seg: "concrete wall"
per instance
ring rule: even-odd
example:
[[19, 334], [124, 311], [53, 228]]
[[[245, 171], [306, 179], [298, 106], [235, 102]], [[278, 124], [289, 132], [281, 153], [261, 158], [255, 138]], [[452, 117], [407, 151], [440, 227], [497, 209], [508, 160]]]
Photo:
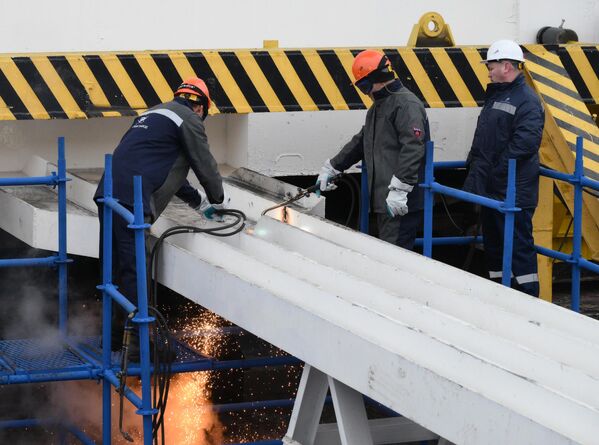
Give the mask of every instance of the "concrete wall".
[[[562, 18], [566, 19], [566, 26], [575, 29], [582, 41], [599, 41], [599, 2], [591, 0], [571, 0], [568, 4], [554, 0], [507, 0], [492, 2], [473, 0], [422, 0], [418, 2], [387, 0], [366, 3], [362, 0], [269, 0], [171, 3], [162, 0], [120, 1], [64, 0], [60, 2], [19, 1], [0, 0], [0, 52], [39, 52], [140, 50], [261, 47], [264, 39], [278, 39], [281, 47], [378, 46], [400, 46], [406, 44], [412, 27], [424, 12], [433, 10], [441, 13], [451, 28], [458, 44], [489, 44], [498, 38], [512, 38], [524, 43], [533, 43], [539, 27], [559, 24]], [[235, 167], [244, 165], [271, 175], [314, 174], [324, 159], [333, 155], [361, 127], [364, 111], [351, 112], [277, 113], [210, 117], [207, 123], [209, 139], [217, 161]], [[18, 122], [0, 122], [0, 171], [20, 170], [31, 152], [54, 159], [56, 135], [66, 135], [69, 149], [68, 164], [78, 167], [100, 166], [104, 152], [112, 150], [129, 124], [129, 118], [82, 121]], [[455, 110], [429, 110], [432, 131], [438, 152], [437, 159], [463, 159], [470, 146], [477, 109]]]

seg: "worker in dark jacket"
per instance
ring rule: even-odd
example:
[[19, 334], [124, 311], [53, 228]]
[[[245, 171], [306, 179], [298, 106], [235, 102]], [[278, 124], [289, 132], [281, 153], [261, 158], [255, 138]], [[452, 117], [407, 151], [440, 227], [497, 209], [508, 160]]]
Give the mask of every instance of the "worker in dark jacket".
[[360, 132], [347, 143], [335, 157], [326, 161], [317, 180], [322, 191], [334, 189], [334, 185], [329, 183], [330, 178], [363, 159], [367, 167], [368, 187], [372, 233], [381, 239], [407, 249], [412, 249], [422, 218], [422, 193], [417, 183], [421, 182], [424, 163], [425, 142], [429, 137], [428, 123], [423, 103], [397, 79], [388, 58], [378, 51], [366, 50], [356, 56], [352, 68], [356, 87], [373, 99], [373, 104], [367, 112], [365, 124]]
[[[142, 178], [142, 194], [145, 217], [148, 222], [156, 221], [174, 194], [200, 212], [206, 212], [209, 207], [224, 208], [227, 202], [217, 164], [210, 152], [203, 121], [211, 104], [209, 92], [204, 81], [198, 78], [191, 78], [182, 83], [176, 91], [172, 101], [155, 106], [134, 119], [133, 124], [125, 134], [113, 154], [113, 197], [129, 210], [133, 210], [133, 177], [139, 174]], [[118, 286], [121, 293], [137, 304], [134, 231], [127, 227], [127, 222], [119, 217], [113, 217], [113, 280]], [[112, 351], [119, 349], [121, 339], [118, 333], [122, 331], [126, 314], [118, 310], [118, 316], [113, 317]], [[190, 186], [186, 179], [190, 166], [204, 190], [197, 190]], [[104, 180], [103, 176], [94, 196], [95, 202], [103, 196]], [[99, 204], [99, 214], [102, 239], [103, 207]]]
[[[513, 287], [534, 296], [538, 296], [539, 290], [536, 255], [532, 230], [532, 219], [538, 200], [539, 166], [539, 152], [544, 124], [544, 109], [537, 95], [527, 84], [521, 69], [524, 59], [522, 49], [514, 41], [502, 40], [492, 44], [484, 61], [489, 71], [490, 83], [487, 88], [485, 102], [479, 118], [472, 145], [467, 162], [469, 169], [463, 190], [497, 200], [505, 200], [507, 184], [508, 159], [516, 159], [516, 206], [523, 210], [515, 213], [514, 240], [512, 261]], [[484, 206], [481, 210], [481, 223], [490, 278], [500, 283], [502, 279], [502, 270], [504, 214]]]

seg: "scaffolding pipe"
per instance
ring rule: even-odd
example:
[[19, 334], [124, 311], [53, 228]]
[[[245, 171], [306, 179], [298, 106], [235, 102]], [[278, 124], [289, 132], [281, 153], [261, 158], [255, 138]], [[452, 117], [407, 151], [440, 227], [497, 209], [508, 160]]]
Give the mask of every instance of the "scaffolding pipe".
[[434, 173], [433, 160], [434, 146], [434, 142], [430, 140], [425, 143], [425, 174], [424, 183], [419, 185], [424, 189], [424, 222], [423, 229], [424, 233], [423, 246], [423, 256], [432, 257], [433, 208], [434, 204], [434, 192], [431, 185], [435, 182]]
[[[302, 360], [290, 356], [288, 357], [273, 357], [257, 359], [253, 359], [217, 361], [210, 358], [206, 358], [200, 361], [192, 362], [172, 363], [172, 373], [178, 373], [202, 371], [238, 369], [243, 369], [274, 366], [290, 366], [303, 364]], [[134, 365], [128, 367], [128, 375], [133, 376], [141, 376], [141, 367]]]
[[572, 257], [568, 261], [571, 265], [572, 269], [571, 294], [571, 309], [577, 312], [580, 312], [580, 281], [581, 271], [580, 262], [582, 246], [582, 209], [583, 205], [582, 196], [583, 191], [582, 178], [584, 174], [583, 167], [583, 139], [579, 136], [576, 141], [576, 154], [574, 174], [575, 179], [571, 182], [574, 188], [574, 207], [573, 236], [573, 246]]
[[502, 212], [504, 211], [505, 204], [504, 202], [495, 200], [468, 192], [450, 187], [439, 184], [440, 183], [432, 182], [432, 189], [434, 192], [443, 194], [460, 200], [469, 202], [490, 208]]
[[62, 136], [58, 138], [58, 177], [57, 181], [58, 185], [58, 257], [55, 262], [58, 267], [59, 320], [59, 332], [63, 335], [67, 334], [67, 315], [68, 308], [67, 304], [68, 300], [67, 287], [67, 264], [72, 261], [67, 258], [67, 220], [66, 216], [67, 212], [66, 184], [67, 180], [66, 173], [65, 144], [65, 138]]
[[[141, 409], [143, 408], [142, 400], [129, 386], [125, 385], [123, 394], [136, 408]], [[104, 369], [101, 374], [104, 378], [104, 381], [108, 383], [109, 387], [113, 385], [116, 389], [120, 387], [120, 380], [113, 370], [109, 369]], [[108, 437], [110, 437], [110, 431], [108, 433]], [[110, 424], [108, 426], [110, 430]], [[105, 426], [103, 424], [103, 429]], [[104, 440], [106, 437], [104, 435]], [[151, 432], [150, 435], [151, 438]]]
[[136, 413], [143, 416], [143, 425], [144, 445], [152, 445], [152, 418], [158, 411], [152, 408], [150, 372], [149, 326], [155, 319], [148, 315], [145, 237], [145, 230], [151, 226], [144, 222], [144, 217], [142, 195], [142, 176], [134, 176], [134, 223], [129, 225], [130, 229], [134, 230], [135, 242], [136, 268], [137, 280], [138, 314], [131, 320], [139, 326], [140, 360], [141, 369], [142, 407]]
[[[102, 385], [102, 429], [103, 445], [111, 445], [111, 402], [112, 384], [110, 380], [110, 375], [114, 376], [110, 370], [111, 364], [111, 332], [112, 298], [106, 287], [112, 280], [112, 208], [108, 205], [103, 205], [102, 261], [103, 275], [103, 312], [102, 343], [103, 347], [102, 356], [102, 366], [104, 370]], [[105, 154], [105, 166], [103, 199], [100, 199], [101, 203], [112, 198], [112, 154]], [[119, 384], [115, 376], [115, 387]]]
[[104, 205], [109, 207], [120, 216], [130, 224], [134, 224], [134, 214], [128, 209], [122, 205], [115, 199], [110, 197], [103, 199]]
[[0, 376], [0, 385], [11, 384], [41, 383], [53, 381], [85, 380], [94, 379], [98, 379], [101, 373], [101, 371], [97, 369], [89, 369], [85, 370], [69, 371], [59, 373], [53, 372], [40, 373], [34, 374], [30, 373], [24, 374], [17, 374]]
[[[102, 362], [104, 379], [103, 384], [103, 445], [110, 445], [111, 413], [111, 384], [119, 388], [120, 382], [111, 368], [111, 315], [113, 299], [130, 314], [135, 314], [131, 321], [139, 325], [141, 391], [141, 399], [127, 387], [123, 389], [125, 397], [139, 409], [135, 412], [143, 417], [143, 445], [152, 445], [152, 416], [158, 412], [152, 408], [151, 395], [149, 335], [149, 325], [156, 320], [148, 315], [146, 271], [145, 230], [151, 226], [144, 222], [141, 176], [134, 176], [134, 212], [132, 213], [113, 198], [112, 155], [108, 154], [105, 157], [104, 196], [100, 200], [103, 204], [103, 244], [102, 248], [103, 280], [102, 285], [98, 286], [103, 292], [103, 358]], [[137, 307], [131, 303], [126, 296], [117, 291], [112, 282], [112, 224], [113, 212], [128, 222], [128, 228], [134, 231], [137, 284]]]
[[[424, 183], [420, 185], [425, 189], [424, 196], [424, 223], [423, 254], [428, 257], [432, 257], [433, 234], [432, 233], [434, 193], [441, 193], [462, 200], [494, 209], [505, 214], [503, 251], [502, 284], [509, 287], [511, 283], [511, 270], [513, 243], [514, 219], [514, 213], [521, 210], [515, 204], [515, 197], [516, 161], [511, 158], [508, 162], [508, 176], [506, 198], [503, 202], [480, 196], [467, 192], [438, 184], [434, 179], [434, 144], [431, 140], [426, 142], [425, 176]], [[449, 240], [440, 240], [439, 244], [450, 244]], [[455, 237], [455, 242], [458, 238], [463, 239], [463, 237]]]
[[561, 180], [566, 182], [570, 182], [574, 180], [575, 176], [573, 175], [561, 172], [547, 168], [543, 167], [540, 167], [540, 174], [547, 177], [554, 179]]
[[535, 249], [538, 253], [548, 257], [556, 259], [564, 262], [568, 262], [572, 255], [558, 251], [544, 247], [536, 245], [535, 244]]
[[95, 442], [84, 433], [73, 425], [55, 420], [47, 419], [16, 419], [14, 420], [10, 420], [0, 421], [0, 429], [19, 429], [23, 428], [46, 427], [44, 428], [52, 427], [59, 428], [71, 434], [78, 439], [83, 445], [96, 445]]
[[[481, 244], [483, 241], [482, 236], [450, 236], [446, 237], [432, 237], [432, 245], [458, 245]], [[415, 242], [415, 246], [422, 246], [425, 238], [417, 238]]]
[[82, 431], [73, 425], [67, 425], [66, 427], [68, 431], [69, 432], [75, 437], [80, 440], [82, 444], [87, 445], [96, 445], [96, 442], [90, 438]]
[[587, 187], [599, 191], [599, 181], [594, 180], [584, 176], [581, 176], [581, 183], [583, 187]]
[[[289, 399], [267, 400], [221, 404], [213, 405], [205, 405], [210, 408], [216, 413], [236, 412], [253, 409], [284, 408], [293, 407], [296, 400], [294, 397]], [[369, 397], [363, 396], [364, 403], [375, 408], [389, 417], [399, 417], [400, 415], [396, 412]], [[333, 401], [331, 396], [326, 396], [324, 402], [325, 404], [329, 404]]]
[[272, 408], [285, 408], [292, 407], [295, 402], [295, 399], [281, 399], [277, 400], [266, 400], [245, 402], [231, 403], [212, 405], [206, 405], [206, 407], [217, 413], [221, 413], [236, 412], [248, 410]]
[[130, 302], [127, 297], [120, 293], [114, 285], [109, 283], [102, 285], [98, 286], [98, 289], [103, 290], [108, 295], [128, 313], [128, 314], [135, 313], [138, 308]]
[[252, 359], [217, 361], [214, 364], [212, 369], [216, 370], [223, 369], [242, 369], [256, 367], [269, 366], [298, 365], [304, 362], [294, 357], [287, 356], [276, 357]]
[[515, 213], [521, 209], [515, 207], [516, 191], [515, 185], [516, 177], [516, 159], [509, 159], [508, 164], [508, 175], [505, 205], [498, 210], [505, 214], [504, 225], [503, 265], [502, 268], [502, 284], [510, 288], [512, 277], [512, 261]]
[[[540, 174], [553, 179], [568, 182], [574, 186], [574, 194], [573, 223], [574, 227], [573, 240], [573, 252], [569, 254], [544, 247], [535, 245], [535, 250], [540, 254], [571, 264], [572, 270], [571, 295], [571, 309], [579, 313], [580, 307], [580, 278], [581, 267], [599, 274], [599, 265], [582, 257], [582, 214], [583, 206], [582, 195], [584, 187], [599, 191], [599, 181], [593, 180], [584, 176], [583, 138], [579, 136], [576, 142], [576, 154], [574, 175], [552, 170], [544, 167], [540, 167]], [[433, 163], [433, 146], [431, 141], [426, 148], [425, 182], [421, 185], [425, 190], [425, 204], [424, 239], [417, 239], [417, 245], [423, 244], [423, 254], [430, 257], [433, 244], [466, 244], [472, 241], [472, 237], [454, 237], [432, 238], [432, 206], [435, 191], [476, 203], [472, 198], [477, 196], [465, 192], [441, 186], [434, 181], [433, 168], [461, 168], [466, 164], [462, 161]], [[511, 272], [507, 274], [506, 265], [511, 269], [511, 252], [507, 250], [513, 248], [513, 241], [509, 242], [513, 236], [513, 213], [520, 210], [515, 205], [515, 160], [513, 165], [508, 165], [508, 184], [505, 202], [491, 207], [506, 214], [506, 219], [504, 237], [504, 250], [502, 283], [508, 286], [511, 282]], [[485, 205], [482, 201], [477, 203]]]
[[434, 162], [433, 165], [435, 170], [450, 169], [461, 169], [466, 167], [466, 161], [442, 161], [438, 162]]
[[9, 259], [0, 259], [0, 268], [7, 267], [46, 267], [53, 266], [59, 258], [58, 256], [48, 256], [50, 257], [38, 258]]
[[53, 186], [57, 184], [57, 176], [53, 174], [53, 175], [44, 176], [40, 177], [29, 177], [7, 178], [0, 178], [0, 186], [15, 186], [38, 185], [49, 185]]

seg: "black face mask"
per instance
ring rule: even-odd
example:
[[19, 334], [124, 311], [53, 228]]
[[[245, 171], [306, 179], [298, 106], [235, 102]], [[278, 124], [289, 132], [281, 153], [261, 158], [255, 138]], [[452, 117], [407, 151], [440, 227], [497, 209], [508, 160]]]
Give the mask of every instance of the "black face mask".
[[204, 98], [203, 96], [199, 98], [201, 99], [199, 103], [203, 106], [203, 112], [201, 117], [203, 122], [204, 121], [205, 121], [208, 116], [208, 103], [205, 97]]
[[376, 70], [373, 71], [365, 77], [356, 82], [355, 81], [355, 85], [360, 91], [366, 95], [368, 95], [371, 93], [375, 83], [382, 83], [394, 79], [395, 75], [393, 71], [389, 65], [387, 65], [388, 61], [386, 57], [383, 57]]
[[368, 95], [370, 94], [372, 90], [374, 85], [372, 81], [367, 77], [365, 77], [356, 82], [355, 81], [355, 85], [363, 94]]

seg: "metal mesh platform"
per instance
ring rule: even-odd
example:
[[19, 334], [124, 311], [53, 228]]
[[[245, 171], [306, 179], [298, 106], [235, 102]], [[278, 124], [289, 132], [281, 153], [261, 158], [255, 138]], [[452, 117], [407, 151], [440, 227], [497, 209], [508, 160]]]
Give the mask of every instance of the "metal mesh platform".
[[[80, 372], [77, 378], [94, 378], [101, 367], [102, 353], [100, 337], [71, 338], [68, 342], [76, 347], [71, 347], [67, 343], [56, 340], [36, 339], [0, 340], [0, 384], [62, 380], [72, 377], [74, 373]], [[214, 360], [198, 353], [187, 345], [177, 339], [173, 339], [172, 344], [176, 356], [173, 366], [172, 372], [180, 372], [212, 369]], [[133, 363], [132, 371], [136, 367]]]
[[[171, 338], [171, 344], [175, 354], [174, 365], [179, 364], [189, 364], [197, 362], [210, 363], [214, 360], [199, 353], [183, 342], [175, 338]], [[83, 351], [87, 353], [99, 362], [102, 360], [101, 337], [88, 337], [76, 339], [78, 346], [82, 348]]]
[[[94, 379], [99, 378], [102, 370], [102, 351], [100, 337], [69, 338], [65, 343], [55, 338], [51, 341], [43, 339], [0, 340], [0, 384], [58, 381], [63, 380]], [[171, 337], [172, 347], [175, 353], [175, 358], [171, 369], [171, 373], [263, 366], [275, 366], [297, 364], [299, 359], [289, 356], [219, 361], [201, 354], [183, 340]], [[129, 362], [129, 375], [138, 375], [140, 371], [139, 363]], [[112, 364], [112, 370], [118, 370], [121, 361], [116, 357]]]
[[45, 339], [20, 339], [16, 340], [0, 340], [0, 377], [19, 374], [33, 374], [38, 373], [42, 374], [62, 372], [66, 372], [89, 369], [90, 365], [83, 358], [67, 345]]

